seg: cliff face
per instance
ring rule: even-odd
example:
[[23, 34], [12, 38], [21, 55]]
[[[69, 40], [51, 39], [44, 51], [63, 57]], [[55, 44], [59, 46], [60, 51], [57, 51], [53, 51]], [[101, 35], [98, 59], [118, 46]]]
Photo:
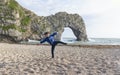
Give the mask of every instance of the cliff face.
[[34, 39], [40, 39], [45, 31], [49, 31], [51, 32], [58, 31], [59, 35], [58, 34], [57, 39], [60, 39], [62, 33], [64, 29], [64, 27], [70, 27], [73, 31], [78, 40], [85, 41], [87, 40], [86, 29], [85, 30], [85, 25], [82, 18], [79, 15], [75, 14], [68, 14], [65, 12], [61, 12], [54, 14], [56, 15], [46, 16], [48, 17], [38, 16], [36, 15], [32, 12], [22, 7], [14, 0], [0, 0], [0, 41], [4, 41], [4, 39], [13, 41], [17, 42], [19, 41], [29, 39], [27, 38]]
[[[17, 41], [22, 39], [27, 36], [29, 36], [30, 31], [31, 32], [30, 28], [31, 16], [35, 15], [34, 14], [27, 10], [21, 7], [16, 1], [12, 0], [0, 0], [0, 37], [5, 36], [9, 37], [13, 39], [15, 40], [13, 41]], [[0, 38], [0, 40], [2, 40], [5, 38]]]

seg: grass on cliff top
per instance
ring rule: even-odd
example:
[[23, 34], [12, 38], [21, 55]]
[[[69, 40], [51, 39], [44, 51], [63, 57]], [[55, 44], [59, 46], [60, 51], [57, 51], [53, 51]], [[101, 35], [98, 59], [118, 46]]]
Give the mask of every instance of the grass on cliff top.
[[18, 10], [19, 13], [21, 18], [21, 22], [22, 26], [25, 26], [29, 24], [31, 20], [30, 17], [25, 15], [25, 13], [24, 8], [23, 10], [21, 6], [19, 6], [19, 4], [14, 0], [10, 0], [9, 5], [9, 7], [13, 10]]
[[8, 6], [12, 9], [17, 9], [18, 7], [18, 3], [16, 1], [12, 0], [10, 0], [9, 3], [9, 5]]
[[[19, 13], [20, 17], [21, 27], [17, 27], [17, 30], [21, 32], [25, 32], [27, 30], [23, 29], [24, 27], [22, 26], [26, 26], [29, 25], [29, 24], [31, 20], [32, 19], [28, 16], [26, 16], [26, 13], [22, 7], [14, 0], [10, 0], [8, 4], [8, 8], [12, 9], [11, 10], [11, 11], [15, 11]], [[22, 27], [23, 27], [23, 28], [22, 29]]]
[[10, 0], [8, 4], [8, 7], [12, 9], [10, 10], [18, 10], [18, 11], [20, 15], [20, 16], [24, 16], [25, 13], [24, 12], [22, 8], [23, 7], [20, 7], [18, 3], [14, 0]]

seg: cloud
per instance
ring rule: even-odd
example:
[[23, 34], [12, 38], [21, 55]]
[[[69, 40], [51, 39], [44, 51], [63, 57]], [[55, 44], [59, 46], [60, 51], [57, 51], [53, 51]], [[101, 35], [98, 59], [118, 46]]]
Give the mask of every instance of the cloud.
[[[119, 0], [15, 0], [17, 1], [23, 6], [31, 10], [32, 10], [39, 15], [45, 15], [43, 16], [47, 15], [46, 16], [51, 14], [54, 13], [58, 12], [59, 11], [66, 11], [70, 13], [77, 13], [81, 15], [94, 14], [98, 14], [110, 9], [113, 8], [120, 6], [119, 4]], [[44, 12], [45, 14], [40, 13], [40, 12]]]
[[[24, 7], [34, 11], [36, 14], [40, 15], [47, 16], [51, 14], [53, 14], [60, 11], [67, 11], [72, 13], [73, 12], [79, 11], [78, 10], [80, 7], [79, 2], [80, 4], [80, 0], [74, 0], [76, 1], [70, 0], [15, 0], [17, 1]], [[82, 6], [82, 2], [81, 0], [81, 4]]]

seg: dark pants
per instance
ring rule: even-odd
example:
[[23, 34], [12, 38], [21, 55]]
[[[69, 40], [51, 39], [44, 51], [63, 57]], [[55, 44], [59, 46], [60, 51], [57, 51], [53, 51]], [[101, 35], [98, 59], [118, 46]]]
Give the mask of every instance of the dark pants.
[[52, 59], [53, 57], [54, 59], [54, 50], [56, 45], [60, 43], [61, 44], [67, 45], [65, 44], [68, 44], [60, 41], [55, 41], [51, 48]]

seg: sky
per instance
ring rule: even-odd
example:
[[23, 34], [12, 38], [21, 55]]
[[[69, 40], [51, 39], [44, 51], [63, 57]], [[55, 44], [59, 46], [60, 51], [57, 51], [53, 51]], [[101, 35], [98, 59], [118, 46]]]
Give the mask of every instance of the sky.
[[[32, 11], [38, 15], [41, 16], [46, 16], [57, 13], [58, 12], [64, 11], [70, 13], [74, 14], [75, 13], [79, 14], [83, 19], [85, 23], [87, 34], [89, 39], [90, 38], [92, 37], [97, 38], [120, 38], [120, 0], [15, 0], [24, 7]], [[71, 32], [68, 28], [65, 29], [66, 31], [67, 32], [64, 32], [64, 36], [70, 36], [74, 34], [71, 34]], [[65, 34], [66, 33], [67, 33], [67, 35]], [[69, 30], [67, 30], [66, 29], [68, 29]]]

